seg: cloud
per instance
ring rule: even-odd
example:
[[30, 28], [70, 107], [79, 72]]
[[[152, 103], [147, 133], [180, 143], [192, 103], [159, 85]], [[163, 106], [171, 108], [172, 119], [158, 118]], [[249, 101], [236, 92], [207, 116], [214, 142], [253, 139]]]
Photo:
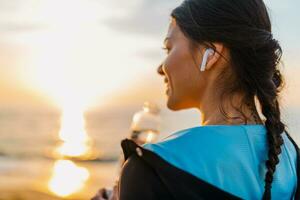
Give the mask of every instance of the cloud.
[[183, 0], [134, 0], [126, 1], [126, 4], [120, 5], [121, 2], [117, 0], [112, 0], [107, 7], [111, 9], [113, 14], [107, 19], [100, 21], [101, 25], [105, 25], [113, 31], [123, 36], [130, 38], [135, 38], [135, 43], [145, 44], [143, 48], [138, 48], [134, 56], [137, 56], [151, 62], [155, 62], [162, 60], [164, 55], [162, 50], [160, 50], [162, 43], [163, 38], [167, 33], [170, 16], [171, 11], [180, 4]]
[[[138, 56], [142, 56], [142, 57], [151, 61], [158, 61], [162, 59], [163, 59], [164, 55], [164, 52], [159, 50], [160, 49], [152, 48], [149, 48], [136, 52], [137, 57]], [[157, 63], [157, 65], [159, 64], [161, 63]]]
[[18, 9], [22, 3], [22, 1], [20, 0], [0, 0], [0, 10], [1, 12], [6, 11], [4, 12], [10, 11], [14, 11]]
[[300, 25], [298, 8], [300, 7], [300, 1], [298, 0], [276, 1], [269, 0], [265, 0], [265, 2], [268, 8], [269, 14], [271, 18], [273, 29], [274, 34], [276, 38], [280, 41], [284, 49], [284, 51], [294, 51], [299, 52], [300, 49], [299, 46]]
[[23, 24], [25, 23], [12, 22], [14, 23], [0, 23], [0, 31], [3, 32], [15, 32], [32, 31], [39, 30], [44, 28], [45, 27], [40, 24], [29, 23]]
[[31, 18], [30, 12], [31, 14], [34, 10], [37, 3], [32, 0], [0, 0], [0, 31], [5, 33], [7, 32], [9, 33], [14, 32], [31, 31], [38, 30], [44, 28], [42, 25], [34, 21], [35, 20]]
[[166, 0], [143, 0], [134, 8], [128, 12], [126, 16], [117, 17], [109, 19], [104, 22], [107, 26], [115, 30], [120, 31], [125, 33], [138, 34], [154, 37], [164, 34], [167, 29], [167, 25], [169, 21], [169, 17], [172, 9], [179, 5], [182, 0], [176, 0], [172, 1]]

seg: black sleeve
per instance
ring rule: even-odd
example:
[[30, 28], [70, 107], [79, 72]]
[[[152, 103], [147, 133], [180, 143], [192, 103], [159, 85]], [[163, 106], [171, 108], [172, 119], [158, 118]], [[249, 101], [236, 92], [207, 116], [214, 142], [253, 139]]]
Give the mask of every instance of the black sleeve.
[[165, 188], [156, 174], [154, 170], [135, 154], [132, 154], [126, 161], [123, 166], [121, 173], [119, 185], [119, 194], [120, 200], [166, 200], [171, 199], [167, 192], [163, 189]]

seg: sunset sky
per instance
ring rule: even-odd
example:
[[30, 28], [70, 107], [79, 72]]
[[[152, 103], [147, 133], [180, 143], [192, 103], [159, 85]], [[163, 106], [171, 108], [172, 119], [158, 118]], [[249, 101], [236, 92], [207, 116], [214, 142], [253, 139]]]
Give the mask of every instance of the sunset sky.
[[[114, 0], [0, 0], [0, 105], [5, 106], [31, 106], [44, 105], [49, 103], [62, 107], [69, 105], [84, 107], [94, 104], [107, 104], [111, 100], [118, 101], [117, 98], [122, 98], [121, 103], [133, 103], [150, 99], [156, 100], [160, 102], [164, 100], [163, 80], [156, 73], [157, 66], [164, 59], [164, 53], [161, 49], [163, 40], [166, 35], [170, 11], [179, 4], [182, 0], [130, 0], [126, 1]], [[286, 75], [288, 96], [284, 95], [285, 105], [299, 107], [300, 93], [299, 65], [300, 39], [300, 25], [298, 9], [300, 5], [299, 0], [266, 0], [273, 23], [274, 36], [281, 42], [284, 53], [283, 59], [285, 64], [283, 73]]]
[[[121, 148], [120, 141], [132, 133], [132, 124], [141, 119], [139, 126], [144, 130], [148, 130], [147, 140], [156, 134], [160, 140], [183, 129], [202, 125], [201, 114], [197, 109], [182, 110], [175, 112], [167, 108], [164, 79], [157, 74], [157, 68], [165, 58], [165, 52], [162, 48], [170, 20], [170, 12], [184, 0], [0, 0], [0, 155], [1, 159], [0, 172], [0, 193], [6, 197], [6, 191], [12, 194], [11, 199], [24, 196], [33, 199], [41, 199], [41, 195], [50, 195], [78, 199], [75, 195], [92, 197], [100, 187], [113, 185], [120, 172], [121, 162], [110, 162], [120, 158]], [[272, 20], [274, 37], [278, 39], [283, 49], [283, 58], [284, 66], [282, 71], [286, 81], [286, 87], [283, 93], [281, 119], [287, 125], [287, 129], [299, 144], [300, 114], [300, 38], [300, 0], [265, 0]], [[145, 110], [141, 115], [141, 111], [145, 101], [157, 103], [162, 112], [155, 116]], [[159, 134], [149, 129], [148, 124], [153, 124], [154, 119]], [[31, 197], [27, 195], [40, 195], [37, 197]]]

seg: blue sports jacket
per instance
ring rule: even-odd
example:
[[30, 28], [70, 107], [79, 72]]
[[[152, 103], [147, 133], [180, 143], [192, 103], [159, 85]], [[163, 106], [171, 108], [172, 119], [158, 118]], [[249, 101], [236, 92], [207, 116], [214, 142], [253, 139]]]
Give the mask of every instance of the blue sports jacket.
[[[122, 146], [126, 162], [123, 166], [120, 181], [120, 200], [133, 199], [213, 199], [261, 199], [263, 195], [265, 182], [264, 182], [266, 170], [265, 163], [267, 159], [268, 145], [265, 125], [207, 125], [194, 127], [178, 131], [154, 144], [147, 143], [141, 146], [136, 145], [133, 141], [126, 139], [122, 141]], [[282, 151], [279, 157], [280, 162], [276, 167], [273, 180], [271, 193], [272, 199], [279, 200], [290, 199], [299, 199], [299, 178], [299, 148], [292, 138], [285, 132], [281, 134], [285, 143], [281, 146]], [[134, 188], [130, 188], [130, 184], [134, 184]], [[149, 193], [148, 197], [145, 197], [147, 193]], [[141, 177], [143, 181], [141, 184]]]

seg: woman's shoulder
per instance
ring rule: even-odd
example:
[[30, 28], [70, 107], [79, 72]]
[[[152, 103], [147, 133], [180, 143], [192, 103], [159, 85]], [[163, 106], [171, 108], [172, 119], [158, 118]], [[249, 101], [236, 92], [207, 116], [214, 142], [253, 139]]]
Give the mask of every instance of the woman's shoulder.
[[[199, 174], [199, 167], [210, 169], [214, 167], [217, 163], [223, 166], [222, 162], [235, 163], [241, 159], [247, 164], [251, 158], [251, 153], [249, 144], [250, 140], [257, 141], [259, 145], [264, 144], [265, 136], [264, 128], [261, 126], [237, 126], [215, 125], [211, 126], [200, 126], [182, 130], [174, 133], [162, 140], [156, 143], [147, 143], [143, 145], [143, 148], [150, 150], [168, 162], [177, 167], [191, 172], [194, 174]], [[250, 137], [254, 136], [254, 138]]]
[[246, 140], [248, 138], [247, 133], [251, 131], [253, 132], [262, 133], [264, 132], [264, 128], [259, 126], [240, 126], [218, 125], [211, 125], [207, 126], [197, 126], [185, 129], [180, 130], [173, 133], [159, 141], [155, 143], [147, 143], [142, 146], [145, 148], [151, 150], [155, 152], [162, 152], [172, 150], [178, 151], [180, 149], [201, 150], [202, 148], [206, 150], [213, 149], [217, 150], [219, 146], [222, 147], [222, 150], [226, 150], [226, 148], [233, 148], [235, 144], [242, 140]]

